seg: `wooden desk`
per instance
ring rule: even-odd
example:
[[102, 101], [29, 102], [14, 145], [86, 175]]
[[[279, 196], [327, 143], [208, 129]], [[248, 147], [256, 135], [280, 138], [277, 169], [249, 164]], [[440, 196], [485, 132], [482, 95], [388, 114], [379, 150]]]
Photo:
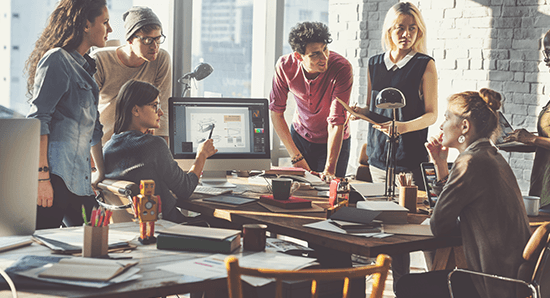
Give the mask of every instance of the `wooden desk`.
[[[356, 254], [375, 258], [379, 253], [398, 254], [421, 250], [432, 250], [443, 247], [461, 246], [460, 237], [436, 237], [405, 235], [396, 235], [380, 239], [353, 236], [303, 227], [303, 225], [309, 223], [325, 219], [325, 212], [304, 213], [296, 214], [292, 213], [282, 214], [273, 213], [257, 203], [248, 204], [237, 208], [221, 204], [209, 203], [196, 200], [205, 196], [199, 195], [192, 195], [194, 199], [183, 204], [182, 208], [198, 212], [204, 216], [226, 220], [233, 228], [237, 228], [246, 223], [263, 223], [268, 225], [268, 230], [275, 233], [289, 236], [328, 248], [351, 254]], [[300, 189], [294, 195], [310, 199], [316, 204], [324, 208], [328, 208], [328, 198], [320, 198], [316, 196], [317, 191]], [[408, 214], [409, 223], [419, 223], [429, 216], [418, 214]], [[238, 178], [234, 177], [229, 179], [234, 184], [241, 185], [247, 182], [246, 178]], [[246, 193], [242, 196], [258, 198], [260, 193]], [[239, 192], [245, 188], [238, 188], [234, 192]]]
[[[186, 259], [185, 253], [165, 250], [157, 250], [155, 245], [142, 245], [135, 240], [131, 242], [138, 248], [126, 254], [139, 261], [138, 267], [142, 269], [138, 274], [143, 276], [138, 280], [111, 286], [101, 289], [94, 289], [51, 284], [46, 288], [29, 289], [16, 286], [19, 297], [111, 297], [115, 298], [134, 297], [157, 297], [183, 293], [200, 292], [217, 288], [224, 289], [228, 286], [225, 278], [195, 282], [185, 282], [183, 276], [157, 269], [157, 267]], [[50, 249], [36, 243], [30, 246], [0, 253], [0, 267], [4, 269], [8, 267], [18, 258], [25, 255], [50, 255]], [[134, 223], [120, 223], [111, 225], [111, 229], [126, 231], [134, 231], [139, 236], [139, 225]], [[157, 221], [157, 227], [174, 225], [168, 221]], [[12, 297], [9, 290], [0, 291], [0, 297]]]
[[[207, 217], [225, 220], [233, 228], [239, 229], [242, 224], [251, 223], [262, 223], [268, 225], [268, 230], [275, 233], [289, 236], [331, 249], [350, 254], [356, 254], [369, 257], [376, 257], [379, 253], [392, 254], [399, 254], [422, 250], [437, 250], [432, 270], [458, 267], [467, 268], [461, 245], [461, 237], [435, 237], [408, 235], [395, 235], [381, 239], [352, 236], [303, 227], [303, 225], [309, 223], [325, 219], [325, 212], [304, 213], [298, 214], [293, 213], [281, 214], [273, 213], [257, 203], [253, 203], [238, 207], [234, 207], [221, 204], [207, 203], [200, 200], [204, 195], [193, 195], [194, 200], [184, 203], [182, 208], [198, 212]], [[310, 199], [316, 204], [324, 208], [328, 208], [328, 198], [318, 198], [316, 190], [304, 190], [300, 189], [294, 195]], [[533, 229], [542, 222], [550, 220], [550, 214], [541, 213], [538, 217], [530, 217]], [[238, 185], [235, 192], [242, 192], [247, 187], [240, 187], [248, 180], [244, 178], [228, 177], [231, 182]], [[408, 213], [408, 223], [421, 223], [428, 215]], [[260, 193], [246, 193], [242, 196], [258, 198]], [[420, 207], [424, 198], [419, 197], [418, 203]], [[256, 190], [262, 188], [254, 186]]]

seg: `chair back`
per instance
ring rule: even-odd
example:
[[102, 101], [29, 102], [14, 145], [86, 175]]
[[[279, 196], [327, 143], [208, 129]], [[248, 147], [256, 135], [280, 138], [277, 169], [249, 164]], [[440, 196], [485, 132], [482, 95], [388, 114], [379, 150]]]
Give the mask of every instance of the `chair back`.
[[113, 211], [112, 220], [114, 223], [121, 222], [132, 222], [134, 219], [133, 202], [132, 197], [140, 193], [139, 185], [132, 182], [120, 180], [105, 179], [98, 184], [99, 191], [96, 197], [98, 204]]
[[[539, 226], [531, 236], [525, 247], [523, 254], [524, 262], [520, 265], [517, 278], [534, 285], [539, 288], [542, 295], [542, 297], [550, 297], [550, 260], [548, 260], [550, 257], [550, 222]], [[530, 292], [523, 286], [518, 286], [518, 297], [526, 297], [530, 295]]]
[[311, 293], [311, 298], [318, 298], [317, 287], [318, 281], [340, 280], [344, 280], [343, 295], [342, 297], [347, 298], [348, 294], [350, 279], [364, 277], [368, 275], [373, 275], [373, 284], [371, 298], [381, 298], [384, 290], [385, 283], [391, 263], [391, 258], [386, 255], [380, 254], [377, 258], [376, 264], [353, 268], [331, 269], [322, 269], [300, 270], [297, 271], [285, 270], [260, 269], [241, 267], [239, 266], [238, 259], [233, 256], [228, 256], [225, 260], [228, 276], [228, 286], [229, 298], [243, 298], [243, 292], [241, 282], [241, 276], [243, 275], [267, 278], [274, 278], [276, 281], [276, 298], [282, 298], [282, 280], [292, 280], [296, 281], [303, 280], [312, 280]]

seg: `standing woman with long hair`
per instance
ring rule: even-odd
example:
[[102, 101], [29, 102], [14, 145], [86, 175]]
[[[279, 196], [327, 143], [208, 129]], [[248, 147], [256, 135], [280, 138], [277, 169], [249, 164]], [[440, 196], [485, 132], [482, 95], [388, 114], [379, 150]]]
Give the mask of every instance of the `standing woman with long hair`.
[[[31, 108], [27, 117], [39, 119], [41, 123], [39, 171], [38, 204], [36, 227], [40, 229], [59, 227], [63, 222], [68, 226], [82, 225], [82, 204], [89, 212], [95, 201], [92, 186], [103, 178], [103, 163], [101, 143], [102, 127], [99, 122], [98, 105], [98, 87], [93, 77], [95, 70], [95, 61], [86, 54], [92, 46], [103, 47], [111, 30], [109, 23], [109, 15], [105, 0], [61, 0], [50, 16], [46, 27], [37, 41], [34, 49], [26, 63], [28, 78], [27, 88], [31, 98]], [[90, 152], [99, 171], [92, 182]]]
[[[368, 67], [367, 108], [355, 108], [359, 112], [367, 110], [393, 118], [393, 111], [389, 109], [381, 109], [376, 107], [376, 95], [385, 88], [391, 87], [401, 90], [406, 100], [406, 106], [397, 110], [396, 132], [399, 137], [397, 152], [397, 172], [411, 172], [415, 181], [422, 190], [420, 163], [428, 161], [428, 154], [424, 146], [427, 139], [428, 127], [436, 122], [437, 116], [437, 97], [438, 91], [436, 67], [433, 58], [427, 55], [426, 36], [426, 27], [421, 14], [417, 7], [408, 2], [402, 2], [394, 5], [388, 12], [385, 18], [382, 34], [382, 44], [386, 52], [370, 57]], [[391, 126], [391, 121], [378, 126], [368, 125], [367, 154], [374, 181], [379, 183], [385, 179], [386, 162], [388, 149], [388, 136]]]
[[[426, 36], [426, 26], [418, 8], [409, 2], [400, 2], [391, 7], [385, 18], [382, 33], [382, 45], [386, 52], [371, 57], [368, 64], [367, 107], [363, 108], [354, 107], [360, 113], [370, 111], [393, 118], [393, 111], [389, 109], [381, 109], [376, 107], [376, 98], [379, 92], [388, 87], [396, 88], [402, 92], [406, 101], [406, 106], [397, 109], [395, 127], [399, 142], [396, 151], [396, 173], [405, 172], [412, 173], [413, 179], [420, 189], [424, 188], [422, 183], [420, 164], [428, 161], [428, 154], [424, 145], [427, 140], [428, 127], [436, 122], [437, 116], [437, 74], [433, 58], [427, 55]], [[377, 125], [368, 124], [367, 154], [371, 172], [374, 182], [384, 182], [386, 175], [386, 162], [389, 149], [388, 137], [391, 127], [391, 121]], [[395, 284], [401, 275], [409, 272], [410, 258], [408, 254], [392, 256], [392, 270]]]

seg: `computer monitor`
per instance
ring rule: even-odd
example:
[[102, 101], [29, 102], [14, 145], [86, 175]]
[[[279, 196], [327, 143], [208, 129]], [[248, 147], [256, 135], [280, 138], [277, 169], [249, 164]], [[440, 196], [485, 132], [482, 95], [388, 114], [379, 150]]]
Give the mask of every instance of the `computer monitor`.
[[209, 98], [171, 97], [169, 101], [169, 126], [170, 148], [174, 158], [182, 169], [188, 170], [194, 162], [198, 145], [211, 137], [218, 152], [208, 159], [204, 167], [201, 179], [203, 185], [219, 187], [234, 187], [234, 185], [227, 182], [226, 173], [230, 171], [269, 170], [271, 165], [268, 100], [264, 98]]
[[38, 176], [40, 137], [40, 121], [36, 119], [16, 118], [0, 118], [0, 199], [1, 203], [0, 212], [0, 236], [31, 235], [35, 232], [38, 189]]

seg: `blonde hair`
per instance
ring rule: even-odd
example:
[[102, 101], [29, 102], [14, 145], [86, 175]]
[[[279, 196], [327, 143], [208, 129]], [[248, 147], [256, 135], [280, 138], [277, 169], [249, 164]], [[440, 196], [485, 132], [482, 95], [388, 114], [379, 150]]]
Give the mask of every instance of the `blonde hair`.
[[391, 31], [395, 25], [397, 18], [402, 15], [408, 15], [413, 17], [414, 21], [418, 28], [418, 35], [412, 47], [413, 50], [420, 53], [427, 54], [426, 26], [422, 16], [418, 8], [413, 4], [409, 2], [401, 2], [392, 6], [387, 13], [384, 21], [381, 40], [383, 49], [386, 51], [395, 49], [396, 47], [391, 38]]

